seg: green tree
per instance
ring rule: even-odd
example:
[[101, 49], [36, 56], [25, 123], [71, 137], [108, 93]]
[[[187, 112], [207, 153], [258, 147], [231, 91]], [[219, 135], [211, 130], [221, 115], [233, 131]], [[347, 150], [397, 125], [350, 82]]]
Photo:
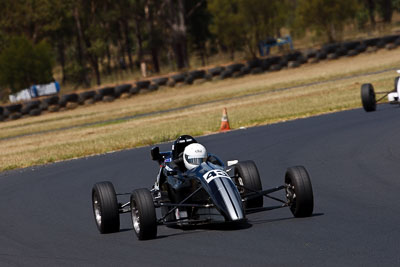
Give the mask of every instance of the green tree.
[[52, 74], [52, 70], [54, 63], [51, 48], [45, 41], [41, 42], [35, 45], [25, 37], [13, 37], [7, 43], [7, 45], [0, 54], [0, 85], [10, 88], [12, 92], [16, 92], [35, 84], [41, 84], [50, 82], [53, 79]]
[[343, 30], [344, 25], [353, 19], [354, 15], [358, 9], [358, 0], [299, 0], [297, 6], [296, 15], [297, 23], [300, 28], [314, 31], [319, 35], [326, 35], [326, 37], [329, 42], [333, 42], [337, 40], [339, 35]]
[[241, 26], [244, 28], [246, 35], [247, 47], [251, 55], [255, 58], [258, 42], [269, 36], [273, 37], [274, 36], [280, 37], [280, 29], [285, 26], [286, 22], [287, 8], [285, 1], [279, 0], [262, 1], [258, 0], [239, 0], [239, 14], [244, 24]]
[[239, 0], [211, 0], [208, 4], [209, 11], [212, 15], [212, 23], [210, 26], [210, 30], [216, 37], [218, 41], [220, 46], [227, 48], [231, 55], [231, 59], [234, 60], [234, 53], [237, 49], [241, 49], [244, 45], [244, 41], [246, 36], [246, 32], [243, 26], [244, 25], [243, 16], [239, 12]]

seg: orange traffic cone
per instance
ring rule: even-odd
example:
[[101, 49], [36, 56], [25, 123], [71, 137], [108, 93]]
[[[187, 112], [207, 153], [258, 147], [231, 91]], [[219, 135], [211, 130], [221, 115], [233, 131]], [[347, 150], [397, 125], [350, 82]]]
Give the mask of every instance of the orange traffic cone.
[[223, 115], [222, 115], [220, 131], [226, 131], [230, 130], [229, 122], [227, 114], [227, 110], [225, 107], [223, 110]]

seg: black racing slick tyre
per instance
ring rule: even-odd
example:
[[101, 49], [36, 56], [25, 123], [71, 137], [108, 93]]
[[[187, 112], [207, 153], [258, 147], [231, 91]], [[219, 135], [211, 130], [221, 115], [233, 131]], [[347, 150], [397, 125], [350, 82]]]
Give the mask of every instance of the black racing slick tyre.
[[289, 205], [290, 209], [292, 213], [295, 217], [308, 217], [312, 215], [313, 211], [314, 203], [313, 192], [311, 183], [309, 175], [306, 169], [302, 166], [295, 166], [287, 169], [285, 176], [286, 195]]
[[152, 239], [156, 238], [157, 234], [157, 221], [154, 203], [151, 193], [148, 189], [137, 189], [132, 192], [130, 200], [131, 211], [131, 215], [133, 228], [139, 240], [145, 240]]
[[[235, 177], [235, 182], [238, 187], [240, 194], [245, 194], [250, 193], [256, 191], [262, 191], [262, 186], [261, 181], [257, 167], [253, 161], [242, 161], [235, 165], [234, 171]], [[244, 202], [244, 208], [246, 209], [263, 207], [263, 195], [250, 199]]]
[[363, 84], [361, 87], [361, 94], [362, 104], [365, 111], [368, 112], [375, 111], [376, 109], [376, 99], [374, 89], [372, 85], [372, 84], [367, 83], [369, 84]]
[[97, 183], [93, 186], [92, 193], [92, 203], [95, 220], [97, 226], [99, 231], [103, 234], [117, 232], [120, 230], [120, 226], [119, 209], [116, 195], [115, 190], [111, 182], [104, 182]]

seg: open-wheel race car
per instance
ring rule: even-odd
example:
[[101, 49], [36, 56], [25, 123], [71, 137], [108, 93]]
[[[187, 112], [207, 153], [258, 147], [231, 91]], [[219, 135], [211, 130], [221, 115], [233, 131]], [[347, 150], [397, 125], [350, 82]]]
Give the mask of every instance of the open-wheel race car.
[[[172, 147], [172, 151], [160, 152], [158, 146], [151, 149], [152, 160], [159, 162], [160, 167], [155, 184], [150, 190], [146, 188], [136, 189], [130, 194], [130, 201], [126, 203], [119, 203], [117, 197], [124, 194], [116, 194], [113, 184], [109, 182], [101, 182], [94, 185], [92, 191], [92, 202], [95, 221], [100, 233], [107, 233], [118, 232], [120, 228], [120, 213], [130, 213], [134, 230], [139, 240], [154, 239], [157, 235], [157, 226], [162, 225], [180, 227], [204, 224], [224, 223], [231, 224], [246, 221], [246, 214], [288, 207], [295, 217], [307, 217], [312, 215], [314, 204], [313, 190], [307, 170], [303, 166], [289, 167], [286, 172], [283, 185], [263, 190], [258, 170], [253, 161], [241, 161], [233, 160], [227, 162], [227, 168], [217, 156], [207, 153], [206, 149], [191, 136], [183, 135], [176, 140]], [[277, 201], [280, 205], [270, 206], [264, 206], [264, 197]], [[270, 194], [281, 190], [285, 192], [285, 199], [281, 199]]]
[[[399, 79], [400, 77], [396, 77], [394, 80], [394, 89], [390, 91], [376, 92], [375, 93], [373, 85], [369, 83], [363, 84], [362, 83], [361, 90], [361, 97], [362, 103], [364, 110], [368, 112], [375, 111], [377, 103], [378, 103], [387, 97], [389, 103], [392, 104], [399, 104], [400, 102], [399, 98], [400, 94], [400, 88]], [[378, 100], [376, 100], [376, 96], [377, 94], [382, 95]], [[396, 70], [398, 71], [396, 72], [400, 74], [400, 70]]]

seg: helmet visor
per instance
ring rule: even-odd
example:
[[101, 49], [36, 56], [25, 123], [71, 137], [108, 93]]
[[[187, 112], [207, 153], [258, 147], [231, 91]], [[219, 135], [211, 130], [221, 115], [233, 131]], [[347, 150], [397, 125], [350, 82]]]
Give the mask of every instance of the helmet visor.
[[206, 161], [206, 158], [196, 158], [192, 157], [194, 158], [187, 156], [189, 155], [185, 155], [185, 157], [186, 161], [190, 164], [195, 165], [197, 166], [201, 164], [201, 163]]

